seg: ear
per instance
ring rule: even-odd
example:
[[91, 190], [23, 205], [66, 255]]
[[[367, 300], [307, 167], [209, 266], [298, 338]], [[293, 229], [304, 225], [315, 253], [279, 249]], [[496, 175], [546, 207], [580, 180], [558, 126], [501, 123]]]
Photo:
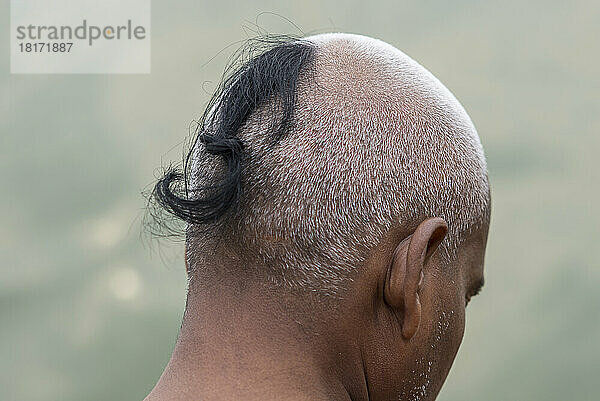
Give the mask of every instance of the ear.
[[442, 218], [436, 217], [425, 220], [419, 224], [412, 235], [403, 240], [395, 249], [393, 258], [388, 270], [386, 283], [384, 285], [384, 296], [387, 303], [398, 311], [397, 315], [401, 317], [402, 335], [407, 340], [411, 339], [417, 331], [421, 320], [421, 306], [419, 298], [419, 292], [425, 266], [446, 235], [448, 229], [447, 224]]

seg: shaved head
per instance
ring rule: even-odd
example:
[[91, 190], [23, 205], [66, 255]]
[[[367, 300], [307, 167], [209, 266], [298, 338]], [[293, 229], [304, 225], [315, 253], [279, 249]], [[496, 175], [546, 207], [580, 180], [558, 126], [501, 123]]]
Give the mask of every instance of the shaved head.
[[[476, 129], [460, 103], [430, 72], [396, 48], [379, 40], [352, 34], [321, 34], [279, 46], [288, 50], [288, 58], [298, 60], [296, 82], [289, 84], [289, 71], [279, 72], [270, 60], [240, 72], [224, 90], [205, 122], [204, 131], [235, 137], [244, 153], [240, 157], [239, 192], [235, 197], [235, 205], [209, 224], [191, 219], [188, 234], [188, 262], [192, 272], [210, 254], [221, 251], [262, 265], [269, 280], [279, 284], [305, 287], [328, 294], [337, 292], [365, 262], [373, 248], [393, 226], [402, 226], [409, 230], [425, 217], [440, 216], [448, 222], [449, 232], [441, 248], [445, 258], [452, 259], [464, 238], [473, 230], [488, 223], [490, 201], [485, 159]], [[249, 74], [258, 75], [258, 79], [279, 79], [283, 81], [263, 99], [255, 100], [236, 132], [218, 132], [220, 120], [231, 106], [231, 86], [248, 79]], [[207, 143], [198, 140], [191, 156], [191, 193], [200, 194], [214, 188], [216, 181], [230, 178], [222, 160], [206, 150]], [[291, 107], [293, 112], [286, 115], [286, 107]], [[256, 71], [262, 67], [271, 71]]]

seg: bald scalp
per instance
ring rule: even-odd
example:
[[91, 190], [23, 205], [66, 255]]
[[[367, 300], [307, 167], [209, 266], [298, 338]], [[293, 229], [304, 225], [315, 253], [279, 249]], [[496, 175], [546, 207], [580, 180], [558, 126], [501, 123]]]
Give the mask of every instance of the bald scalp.
[[[293, 87], [293, 113], [282, 133], [277, 122], [286, 118], [286, 103], [281, 101], [281, 92], [274, 91], [266, 96], [265, 101], [257, 102], [233, 135], [240, 143], [240, 195], [224, 213], [210, 222], [188, 219], [187, 255], [191, 271], [201, 268], [206, 258], [224, 251], [248, 262], [248, 268], [262, 268], [266, 278], [276, 284], [303, 288], [326, 294], [336, 294], [364, 264], [375, 247], [394, 226], [412, 227], [427, 217], [440, 216], [448, 222], [449, 232], [441, 247], [444, 258], [449, 261], [456, 257], [462, 243], [473, 230], [488, 224], [490, 201], [485, 158], [475, 127], [459, 102], [431, 73], [396, 48], [379, 40], [352, 34], [324, 34], [305, 38], [295, 43], [312, 50], [298, 69], [297, 81]], [[207, 144], [199, 141], [191, 152], [190, 185], [193, 194], [200, 194], [208, 188], [215, 188], [214, 182], [228, 176], [226, 165], [207, 150]], [[214, 108], [215, 117], [226, 104], [219, 103]], [[262, 80], [279, 74], [263, 71]], [[214, 125], [206, 124], [205, 130], [210, 131]]]

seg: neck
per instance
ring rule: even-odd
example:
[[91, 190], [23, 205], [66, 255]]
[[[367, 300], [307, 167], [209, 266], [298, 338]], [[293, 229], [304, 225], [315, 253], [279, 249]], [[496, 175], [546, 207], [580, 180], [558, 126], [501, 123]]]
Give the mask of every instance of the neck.
[[297, 296], [279, 293], [271, 287], [251, 284], [243, 280], [234, 285], [228, 280], [211, 280], [211, 285], [190, 282], [186, 311], [180, 334], [170, 361], [156, 386], [146, 400], [229, 400], [234, 399], [257, 400], [367, 400], [368, 395], [360, 351], [355, 342], [343, 341], [334, 323], [321, 315], [306, 312], [314, 309], [309, 301], [298, 308]]

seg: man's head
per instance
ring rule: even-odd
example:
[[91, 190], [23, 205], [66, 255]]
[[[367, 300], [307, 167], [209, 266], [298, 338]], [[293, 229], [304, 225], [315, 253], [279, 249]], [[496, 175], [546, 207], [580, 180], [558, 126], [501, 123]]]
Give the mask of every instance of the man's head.
[[400, 51], [384, 42], [359, 35], [325, 34], [280, 44], [246, 63], [226, 81], [206, 112], [188, 163], [187, 197], [180, 197], [172, 191], [179, 175], [170, 173], [157, 185], [156, 198], [170, 211], [188, 222], [186, 257], [191, 282], [215, 265], [231, 267], [229, 274], [285, 291], [297, 298], [323, 298], [328, 306], [314, 315], [328, 315], [336, 331], [359, 346], [371, 399], [432, 399], [441, 388], [463, 336], [465, 303], [483, 284], [483, 261], [490, 214], [490, 194], [483, 151], [474, 126], [459, 102], [433, 75]]

